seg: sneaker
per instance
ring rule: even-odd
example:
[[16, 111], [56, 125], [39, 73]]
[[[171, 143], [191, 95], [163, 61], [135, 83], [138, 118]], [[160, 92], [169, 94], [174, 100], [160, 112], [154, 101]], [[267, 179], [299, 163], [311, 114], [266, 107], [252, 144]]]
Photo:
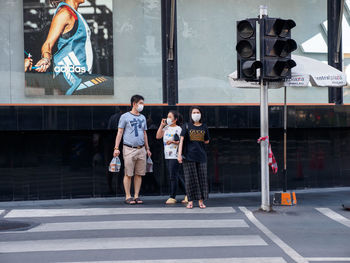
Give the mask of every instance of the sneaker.
[[187, 194], [184, 199], [184, 200], [181, 201], [181, 203], [184, 203], [182, 204], [187, 203], [188, 203], [188, 201]]
[[175, 204], [177, 202], [176, 199], [172, 198], [169, 198], [166, 202], [166, 204]]

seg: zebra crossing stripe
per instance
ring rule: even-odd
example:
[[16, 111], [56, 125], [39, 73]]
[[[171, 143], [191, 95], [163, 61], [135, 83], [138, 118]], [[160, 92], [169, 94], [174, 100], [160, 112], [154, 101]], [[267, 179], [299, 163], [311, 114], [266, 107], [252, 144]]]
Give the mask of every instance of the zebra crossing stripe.
[[178, 236], [146, 237], [132, 237], [110, 238], [73, 239], [40, 240], [13, 241], [7, 242], [0, 242], [0, 253], [36, 252], [63, 251], [91, 250], [110, 249], [123, 249], [134, 248], [136, 247], [140, 249], [145, 248], [177, 248], [212, 247], [263, 246], [267, 246], [267, 244], [259, 235], [221, 235], [219, 236], [212, 235], [208, 236]]
[[248, 224], [242, 219], [224, 219], [222, 220], [155, 220], [111, 221], [82, 222], [51, 223], [46, 223], [38, 226], [27, 231], [30, 232], [43, 232], [66, 231], [96, 230], [100, 230], [127, 229], [184, 229], [205, 228], [209, 229], [216, 228], [249, 228]]
[[121, 215], [144, 214], [216, 214], [235, 213], [235, 209], [231, 207], [209, 207], [205, 209], [186, 209], [182, 207], [175, 207], [153, 208], [92, 208], [70, 209], [15, 209], [10, 211], [4, 218], [23, 218], [46, 217], [58, 217], [62, 216], [66, 217], [73, 216], [88, 216], [111, 215]]
[[[279, 257], [245, 257], [239, 258], [235, 257], [237, 258], [214, 258], [192, 259], [177, 259], [155, 260], [143, 260], [121, 261], [96, 261], [86, 262], [84, 261], [84, 263], [93, 263], [93, 262], [98, 263], [286, 263], [286, 262], [283, 258]], [[67, 263], [83, 263], [83, 262], [64, 262]]]
[[350, 257], [312, 257], [308, 258], [306, 258], [308, 261], [323, 262], [321, 261], [326, 262], [350, 262]]
[[350, 220], [339, 214], [328, 208], [317, 208], [315, 209], [324, 215], [337, 222], [345, 226], [350, 227]]
[[239, 208], [256, 227], [261, 231], [278, 246], [291, 258], [296, 262], [299, 263], [308, 263], [308, 261], [296, 251], [291, 247], [283, 241], [258, 220], [250, 210], [245, 207], [239, 207]]

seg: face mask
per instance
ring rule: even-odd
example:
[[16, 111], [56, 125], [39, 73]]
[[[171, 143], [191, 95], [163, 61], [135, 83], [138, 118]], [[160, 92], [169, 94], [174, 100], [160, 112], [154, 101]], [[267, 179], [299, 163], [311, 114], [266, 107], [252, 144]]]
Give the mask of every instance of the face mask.
[[195, 122], [199, 122], [199, 121], [201, 118], [201, 114], [199, 113], [195, 113], [193, 114], [192, 115], [192, 120]]
[[167, 125], [170, 125], [168, 126], [172, 125], [173, 121], [172, 119], [168, 118], [167, 117], [166, 123], [167, 121]]
[[140, 112], [142, 112], [144, 107], [144, 105], [143, 104], [139, 104], [137, 107], [137, 111]]

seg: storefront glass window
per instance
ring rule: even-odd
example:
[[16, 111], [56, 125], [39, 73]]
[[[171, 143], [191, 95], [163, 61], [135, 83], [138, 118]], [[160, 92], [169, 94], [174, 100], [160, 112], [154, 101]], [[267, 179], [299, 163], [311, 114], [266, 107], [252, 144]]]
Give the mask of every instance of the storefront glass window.
[[[162, 87], [161, 4], [160, 0], [134, 0], [130, 1], [120, 0], [87, 0], [78, 7], [79, 14], [68, 7], [63, 7], [62, 0], [59, 8], [65, 8], [76, 17], [76, 24], [72, 23], [72, 28], [61, 33], [53, 48], [44, 47], [52, 30], [50, 26], [55, 13], [61, 10], [51, 5], [49, 0], [4, 0], [0, 14], [1, 39], [0, 48], [4, 50], [0, 64], [0, 77], [2, 81], [0, 88], [0, 103], [19, 104], [128, 104], [131, 96], [137, 93], [143, 95], [148, 103], [162, 103]], [[40, 61], [47, 63], [43, 57], [52, 55], [51, 66], [43, 73], [27, 66], [24, 73], [23, 66], [28, 61], [29, 53], [33, 62], [32, 67]], [[90, 36], [91, 44], [85, 39]]]
[[[239, 0], [178, 0], [177, 5], [178, 40], [179, 98], [179, 103], [259, 103], [259, 90], [235, 89], [230, 87], [227, 76], [236, 70], [236, 21], [252, 17], [257, 17], [259, 12], [259, 6], [263, 4], [267, 5], [269, 17], [293, 18], [297, 25], [292, 31], [293, 38], [298, 44], [298, 50], [293, 53], [314, 58], [323, 61], [327, 61], [327, 42], [327, 38], [322, 24], [327, 18], [327, 1], [323, 0], [306, 1], [300, 0], [293, 1], [281, 0], [258, 1], [254, 0], [249, 1]], [[328, 88], [301, 87], [303, 88], [288, 88], [288, 103], [328, 103]], [[269, 91], [269, 102], [283, 103], [283, 89]]]

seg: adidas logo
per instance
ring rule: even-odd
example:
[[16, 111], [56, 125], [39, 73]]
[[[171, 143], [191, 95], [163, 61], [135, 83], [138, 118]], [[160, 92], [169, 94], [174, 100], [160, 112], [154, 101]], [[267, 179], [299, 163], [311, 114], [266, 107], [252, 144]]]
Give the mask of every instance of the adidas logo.
[[61, 73], [65, 74], [66, 78], [72, 83], [75, 83], [76, 79], [75, 73], [82, 74], [86, 73], [86, 68], [81, 66], [81, 65], [77, 57], [73, 51], [72, 51], [60, 61], [56, 64], [58, 65], [54, 67], [54, 71], [56, 75], [57, 75]]

